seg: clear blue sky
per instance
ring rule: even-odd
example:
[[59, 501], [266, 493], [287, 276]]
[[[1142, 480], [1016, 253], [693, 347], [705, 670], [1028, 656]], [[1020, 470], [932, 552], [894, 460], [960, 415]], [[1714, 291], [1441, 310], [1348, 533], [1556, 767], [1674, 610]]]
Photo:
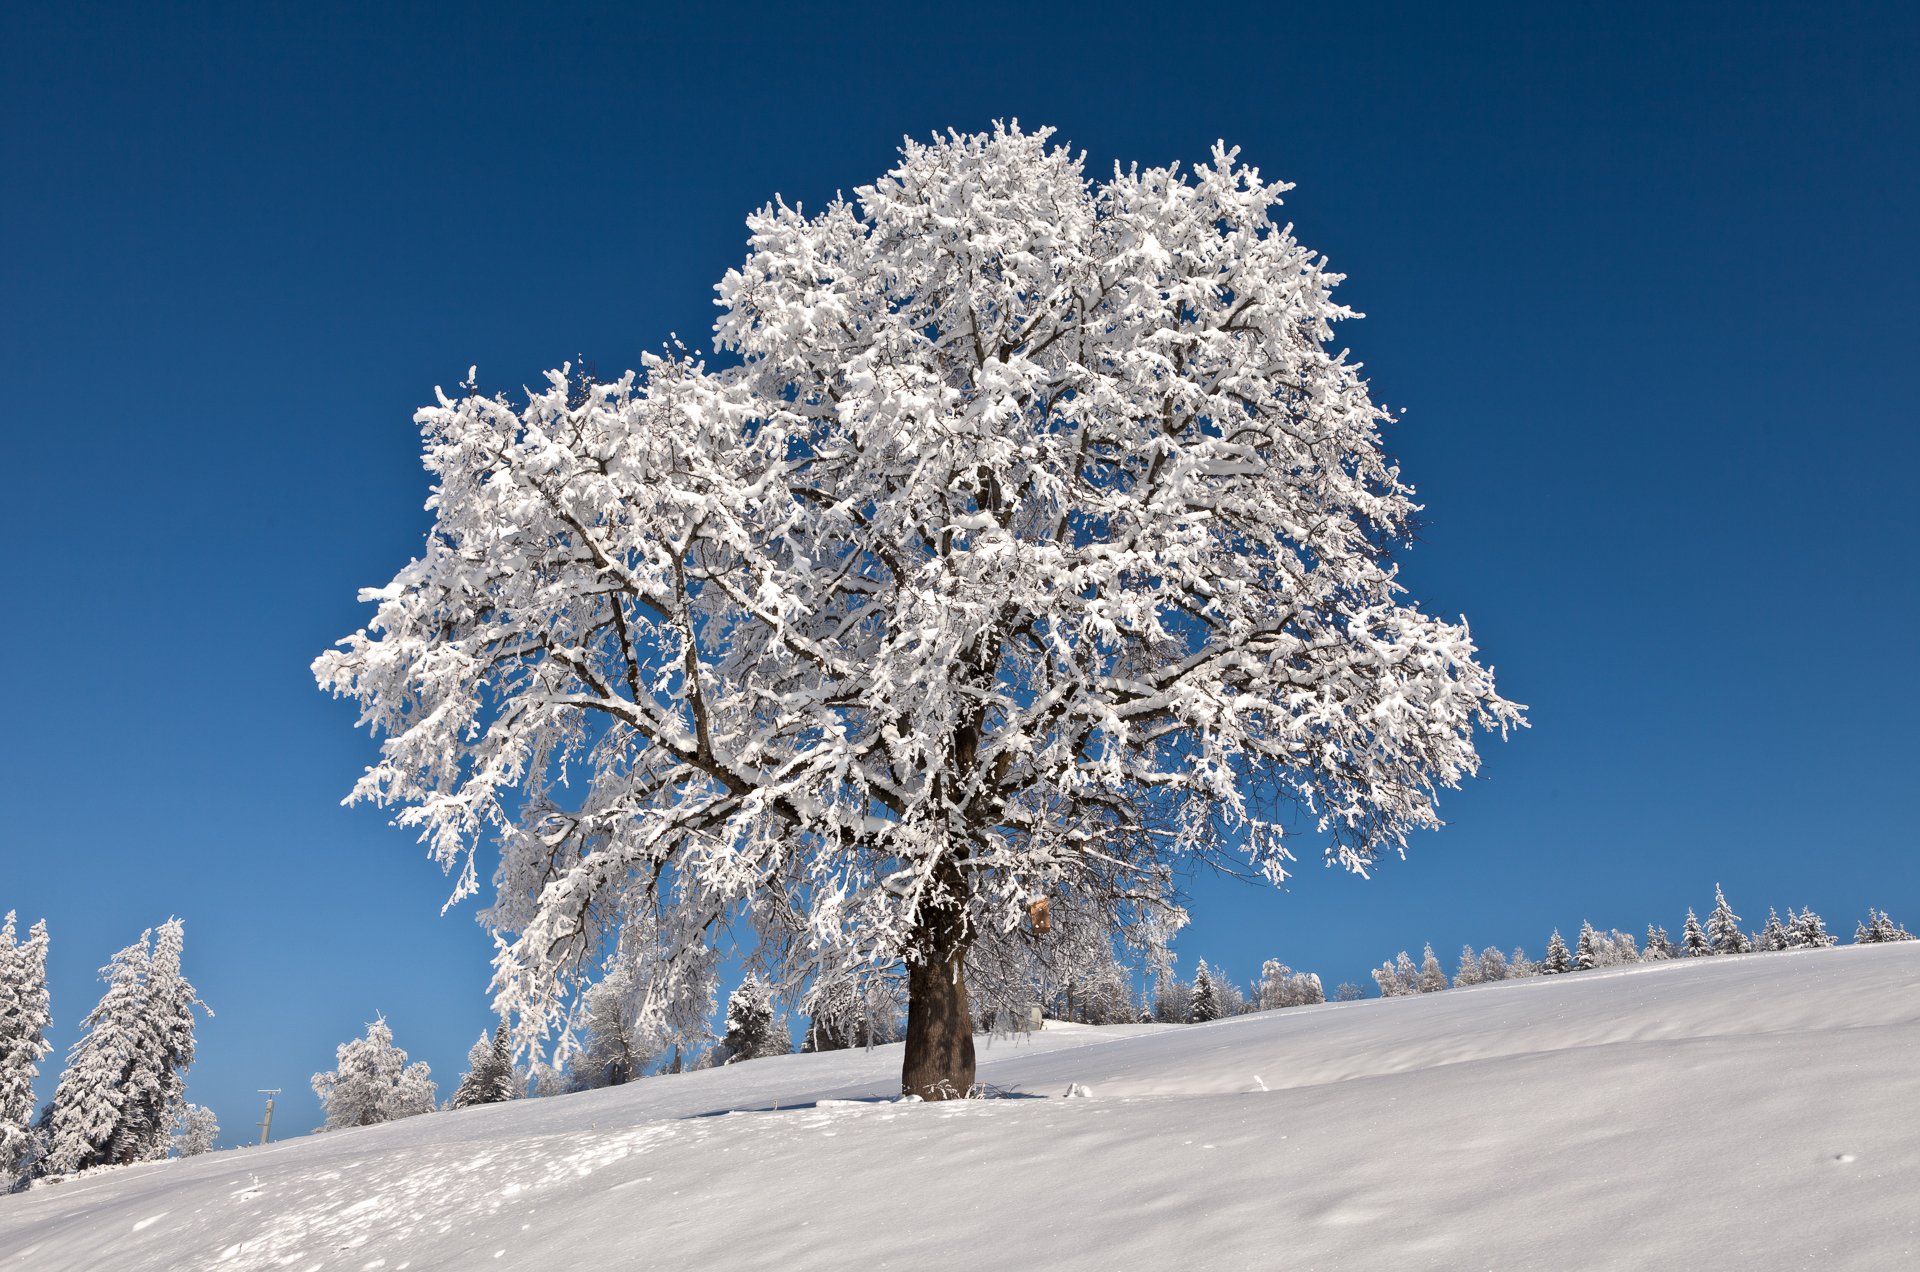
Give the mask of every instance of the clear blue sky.
[[1203, 881], [1181, 966], [1203, 955], [1245, 978], [1269, 955], [1348, 980], [1405, 946], [1541, 945], [1552, 926], [1677, 924], [1721, 882], [1746, 918], [1809, 902], [1847, 932], [1870, 902], [1920, 920], [1915, 834], [1915, 394], [1920, 41], [1910, 6], [1162, 6], [977, 5], [823, 10], [575, 5], [395, 13], [401, 7], [15, 4], [0, 17], [0, 364], [8, 476], [0, 583], [9, 633], [8, 725], [0, 742], [0, 907], [51, 923], [56, 1043], [65, 1051], [111, 952], [172, 913], [187, 919], [189, 972], [213, 1007], [189, 1090], [242, 1139], [264, 1086], [287, 1087], [283, 1130], [316, 1124], [307, 1077], [378, 1011], [447, 1084], [485, 1024], [489, 943], [407, 835], [337, 803], [373, 751], [349, 709], [314, 690], [308, 660], [365, 620], [355, 589], [387, 580], [425, 529], [412, 409], [477, 363], [486, 384], [521, 384], [573, 354], [614, 372], [672, 332], [705, 337], [714, 281], [743, 255], [743, 214], [776, 193], [815, 205], [884, 171], [901, 136], [1010, 118], [1057, 125], [1090, 161], [1200, 159], [1217, 136], [1290, 181], [1299, 235], [1351, 276], [1344, 297], [1370, 315], [1342, 332], [1405, 420], [1390, 436], [1431, 523], [1405, 569], [1415, 594], [1441, 613], [1463, 613], [1535, 728], [1489, 752], [1484, 778], [1442, 805], [1451, 825], [1365, 882], [1305, 864], [1289, 892]]

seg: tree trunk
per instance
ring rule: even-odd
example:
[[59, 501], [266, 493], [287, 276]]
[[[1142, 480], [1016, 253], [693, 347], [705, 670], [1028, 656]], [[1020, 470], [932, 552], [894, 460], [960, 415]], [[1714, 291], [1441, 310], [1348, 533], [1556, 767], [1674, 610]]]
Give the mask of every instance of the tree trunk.
[[902, 1092], [930, 1101], [967, 1097], [975, 1083], [976, 1066], [973, 1031], [964, 975], [965, 946], [948, 946], [943, 957], [932, 956], [909, 966], [908, 1022], [902, 1076]]

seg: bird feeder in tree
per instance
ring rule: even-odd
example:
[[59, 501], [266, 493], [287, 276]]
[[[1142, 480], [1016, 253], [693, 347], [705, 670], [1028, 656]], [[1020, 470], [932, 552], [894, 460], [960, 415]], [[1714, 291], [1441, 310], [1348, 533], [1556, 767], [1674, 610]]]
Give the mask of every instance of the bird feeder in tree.
[[1029, 914], [1032, 932], [1036, 935], [1046, 935], [1050, 930], [1050, 913], [1048, 897], [1040, 896], [1029, 903]]

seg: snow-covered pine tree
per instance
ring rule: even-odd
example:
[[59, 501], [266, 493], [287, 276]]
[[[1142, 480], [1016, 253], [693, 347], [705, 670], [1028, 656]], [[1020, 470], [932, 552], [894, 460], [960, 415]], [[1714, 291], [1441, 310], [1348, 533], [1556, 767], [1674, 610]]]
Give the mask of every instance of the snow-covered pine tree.
[[451, 1108], [458, 1109], [479, 1105], [506, 1102], [519, 1097], [523, 1092], [516, 1075], [507, 1023], [502, 1019], [491, 1038], [483, 1032], [469, 1052], [469, 1067], [450, 1101]]
[[1689, 907], [1683, 932], [1682, 947], [1686, 956], [1695, 957], [1710, 955], [1717, 952], [1712, 945], [1703, 931], [1693, 910]]
[[1336, 988], [1333, 1001], [1340, 1002], [1348, 1002], [1361, 1001], [1364, 997], [1364, 991], [1360, 986], [1351, 982], [1341, 982]]
[[786, 1032], [777, 1026], [769, 992], [756, 975], [750, 973], [730, 997], [727, 1006], [725, 1033], [718, 1050], [723, 1063], [730, 1064], [769, 1056], [789, 1054], [792, 1042]]
[[[1589, 970], [1601, 964], [1598, 949], [1597, 935], [1590, 922], [1584, 919], [1572, 959], [1572, 969], [1577, 970]], [[1549, 954], [1551, 960], [1551, 947]]]
[[435, 1111], [436, 1089], [426, 1062], [408, 1063], [407, 1052], [394, 1045], [392, 1030], [381, 1016], [368, 1025], [366, 1036], [340, 1045], [336, 1051], [336, 1070], [313, 1074], [312, 1085], [323, 1106], [325, 1118], [321, 1131], [376, 1124]]
[[47, 930], [43, 920], [34, 924], [24, 941], [16, 940], [16, 915], [9, 910], [0, 926], [0, 1187], [24, 1170], [34, 1147], [33, 1123], [36, 1104], [32, 1082], [39, 1073], [38, 1064], [53, 1048], [44, 1035], [51, 1022], [50, 1003], [46, 980]]
[[1562, 937], [1557, 928], [1552, 931], [1546, 955], [1540, 966], [1540, 971], [1546, 974], [1559, 974], [1569, 972], [1572, 968], [1571, 957]]
[[184, 1158], [210, 1152], [215, 1146], [219, 1133], [219, 1126], [213, 1111], [203, 1106], [184, 1102], [178, 1110], [171, 1134], [173, 1151], [176, 1156]]
[[1481, 951], [1479, 957], [1479, 979], [1484, 982], [1495, 982], [1507, 980], [1510, 974], [1509, 960], [1497, 947], [1489, 946]]
[[1761, 952], [1775, 952], [1787, 950], [1790, 946], [1788, 929], [1782, 922], [1775, 908], [1770, 907], [1767, 921], [1758, 939], [1757, 946]]
[[1394, 974], [1403, 995], [1410, 996], [1419, 992], [1419, 971], [1409, 954], [1404, 950], [1396, 955], [1394, 962]]
[[1716, 883], [1715, 909], [1709, 915], [1706, 926], [1708, 941], [1715, 954], [1736, 954], [1749, 952], [1751, 947], [1747, 935], [1739, 928], [1740, 917], [1731, 910], [1718, 883]]
[[1204, 959], [1197, 964], [1189, 1009], [1189, 1020], [1193, 1023], [1204, 1023], [1221, 1018], [1223, 1011], [1212, 973]]
[[152, 962], [151, 928], [135, 943], [115, 953], [100, 974], [108, 986], [101, 999], [82, 1021], [83, 1035], [71, 1047], [53, 1099], [47, 1129], [47, 1147], [39, 1167], [44, 1174], [63, 1174], [100, 1166], [134, 1161], [135, 1137], [126, 1134], [127, 1107], [137, 1088], [145, 1100], [159, 1084], [156, 1076], [141, 1070], [143, 1060], [149, 1056], [145, 982]]
[[1417, 992], [1423, 994], [1444, 991], [1449, 987], [1447, 978], [1430, 942], [1424, 946], [1423, 958], [1416, 983]]
[[1508, 979], [1529, 978], [1540, 974], [1540, 965], [1527, 957], [1523, 947], [1516, 946], [1508, 959]]
[[1837, 944], [1839, 938], [1826, 929], [1822, 917], [1813, 911], [1809, 906], [1793, 917], [1790, 926], [1790, 940], [1796, 946], [1810, 948], [1827, 948]]
[[1866, 922], [1857, 925], [1853, 942], [1857, 944], [1896, 942], [1916, 939], [1903, 926], [1895, 923], [1886, 911], [1878, 911], [1870, 907]]
[[1391, 997], [1402, 996], [1403, 991], [1392, 960], [1386, 960], [1381, 966], [1370, 973], [1376, 984], [1382, 997]]
[[1477, 984], [1484, 980], [1479, 957], [1469, 943], [1462, 947], [1459, 963], [1453, 978], [1454, 987]]
[[419, 411], [435, 521], [420, 556], [370, 597], [378, 614], [313, 665], [320, 685], [354, 700], [382, 750], [353, 792], [419, 831], [463, 898], [480, 889], [474, 855], [495, 849], [496, 1006], [542, 1037], [624, 927], [655, 1002], [731, 932], [758, 950], [786, 993], [837, 965], [904, 970], [910, 991], [902, 1090], [941, 1099], [975, 1085], [965, 960], [974, 937], [1022, 921], [1033, 900], [1073, 893], [1121, 929], [1173, 908], [1177, 863], [1239, 853], [1276, 882], [1287, 872], [1290, 810], [1312, 809], [1330, 861], [1358, 872], [1437, 820], [1434, 798], [1478, 769], [1477, 733], [1520, 725], [1461, 624], [1440, 621], [1410, 604], [1391, 554], [1411, 533], [1414, 494], [1380, 445], [1385, 412], [1334, 338], [1336, 276], [1273, 215], [1283, 191], [1222, 146], [1195, 168], [1121, 168], [1097, 182], [1048, 132], [1001, 128], [905, 145], [893, 171], [811, 216], [779, 201], [751, 215], [748, 258], [721, 283], [716, 339], [731, 365], [714, 369], [677, 350], [607, 384], [556, 371], [522, 404], [470, 390]]
[[1674, 950], [1666, 929], [1650, 923], [1647, 929], [1646, 945], [1642, 958], [1648, 961], [1668, 960], [1674, 957]]
[[116, 1136], [125, 1143], [114, 1151], [114, 1160], [140, 1161], [164, 1158], [171, 1145], [173, 1127], [185, 1102], [185, 1076], [196, 1055], [194, 1008], [211, 1014], [183, 973], [184, 923], [172, 916], [155, 931], [153, 951], [145, 976], [143, 1056], [135, 1065], [121, 1127]]

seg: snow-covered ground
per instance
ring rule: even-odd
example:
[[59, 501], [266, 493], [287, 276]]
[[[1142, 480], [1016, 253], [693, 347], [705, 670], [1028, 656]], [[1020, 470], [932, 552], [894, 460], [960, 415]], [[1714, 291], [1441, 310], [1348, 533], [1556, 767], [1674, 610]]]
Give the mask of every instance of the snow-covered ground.
[[[1643, 965], [1401, 999], [1305, 1008], [1184, 1028], [1061, 1028], [985, 1046], [980, 1076], [1010, 1098], [938, 1105], [892, 1103], [899, 1049], [779, 1058], [593, 1093], [475, 1109], [82, 1177], [0, 1200], [0, 1270], [375, 1269], [783, 1269], [1024, 1267], [1058, 1269], [1888, 1268], [1920, 1266], [1920, 942]], [[1092, 1098], [1061, 1098], [1077, 1082]]]

